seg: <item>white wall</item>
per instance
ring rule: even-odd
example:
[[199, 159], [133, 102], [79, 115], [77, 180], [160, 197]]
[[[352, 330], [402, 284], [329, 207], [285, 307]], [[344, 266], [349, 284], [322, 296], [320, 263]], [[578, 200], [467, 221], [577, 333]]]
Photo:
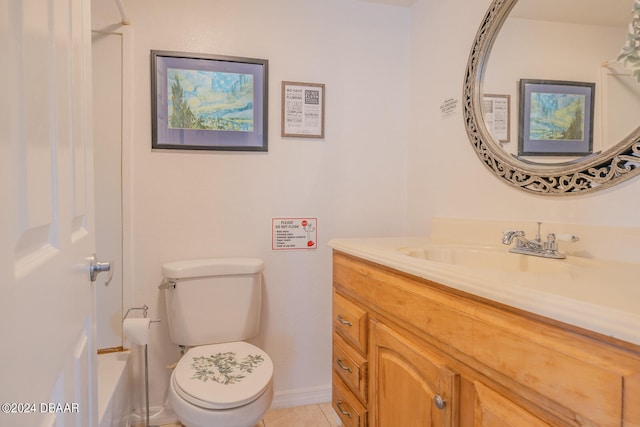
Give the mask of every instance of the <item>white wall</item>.
[[450, 2], [443, 0], [420, 0], [413, 9], [411, 41], [411, 115], [409, 153], [408, 206], [409, 228], [420, 233], [427, 233], [429, 219], [435, 216], [459, 217], [485, 219], [504, 219], [628, 226], [640, 226], [640, 216], [636, 213], [640, 207], [640, 183], [637, 178], [606, 190], [582, 196], [550, 197], [531, 195], [511, 187], [494, 177], [478, 159], [467, 138], [460, 106], [455, 116], [443, 119], [438, 108], [444, 100], [451, 97], [460, 100], [469, 50], [478, 27], [489, 5], [489, 0], [466, 0], [462, 2]]
[[[406, 215], [406, 177], [409, 62], [409, 9], [353, 0], [231, 0], [221, 1], [199, 0], [177, 1], [140, 0], [125, 2], [134, 33], [134, 141], [132, 185], [134, 305], [149, 304], [151, 317], [164, 319], [162, 324], [154, 325], [149, 349], [151, 406], [164, 402], [170, 371], [164, 368], [178, 359], [178, 351], [168, 338], [164, 301], [157, 288], [162, 262], [192, 257], [257, 256], [266, 260], [263, 328], [254, 342], [269, 352], [275, 364], [274, 381], [277, 404], [297, 403], [303, 398], [328, 400], [330, 395], [331, 309], [331, 254], [326, 242], [336, 236], [404, 235]], [[151, 151], [149, 51], [154, 49], [269, 59], [269, 153]], [[280, 92], [282, 80], [326, 83], [326, 119], [324, 140], [280, 138]], [[271, 251], [271, 221], [272, 217], [318, 217], [318, 251], [278, 252]], [[116, 8], [94, 3], [94, 28], [108, 26], [120, 20]]]
[[96, 306], [98, 349], [122, 346], [123, 289], [122, 246], [122, 140], [123, 131], [122, 120], [122, 91], [113, 89], [122, 88], [122, 34], [93, 33], [92, 38], [93, 73], [93, 127], [95, 190], [96, 252], [102, 260], [110, 260], [114, 266], [114, 272], [109, 286], [96, 286], [96, 299], [101, 302]]

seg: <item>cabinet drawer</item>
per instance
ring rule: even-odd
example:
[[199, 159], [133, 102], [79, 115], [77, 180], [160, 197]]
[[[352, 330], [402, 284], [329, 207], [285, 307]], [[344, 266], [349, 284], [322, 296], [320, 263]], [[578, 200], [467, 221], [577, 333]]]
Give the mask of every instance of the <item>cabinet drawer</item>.
[[344, 427], [367, 427], [367, 410], [349, 390], [336, 373], [334, 371], [333, 376], [332, 405], [341, 420]]
[[366, 403], [367, 397], [367, 362], [365, 358], [355, 352], [336, 334], [333, 335], [333, 369], [344, 381], [346, 385], [348, 385], [361, 401]]
[[367, 313], [364, 309], [340, 295], [334, 292], [333, 301], [333, 325], [334, 331], [344, 338], [348, 342], [364, 353], [366, 353], [367, 345], [367, 322], [368, 318]]

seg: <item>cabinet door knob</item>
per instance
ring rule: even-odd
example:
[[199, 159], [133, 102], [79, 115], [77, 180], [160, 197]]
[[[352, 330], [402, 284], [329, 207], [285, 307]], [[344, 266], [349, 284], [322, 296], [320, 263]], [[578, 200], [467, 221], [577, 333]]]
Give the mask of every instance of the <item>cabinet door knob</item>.
[[446, 400], [444, 399], [439, 395], [435, 395], [433, 400], [436, 407], [440, 410], [444, 409], [446, 405]]

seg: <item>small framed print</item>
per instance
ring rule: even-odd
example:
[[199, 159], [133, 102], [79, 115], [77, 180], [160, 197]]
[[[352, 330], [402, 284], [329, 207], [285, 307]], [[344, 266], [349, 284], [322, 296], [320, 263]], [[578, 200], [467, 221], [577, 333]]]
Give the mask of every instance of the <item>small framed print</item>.
[[581, 156], [593, 152], [594, 100], [595, 84], [582, 82], [521, 79], [520, 84], [520, 109], [518, 155], [531, 156]]
[[483, 97], [483, 107], [482, 109], [485, 123], [492, 136], [500, 143], [507, 143], [511, 141], [510, 134], [510, 95], [486, 94]]
[[214, 55], [159, 51], [153, 50], [151, 54], [152, 110], [152, 148], [157, 149], [246, 151], [267, 151], [267, 124], [268, 60]]
[[324, 138], [325, 88], [323, 84], [282, 81], [282, 110], [281, 133], [281, 137]]

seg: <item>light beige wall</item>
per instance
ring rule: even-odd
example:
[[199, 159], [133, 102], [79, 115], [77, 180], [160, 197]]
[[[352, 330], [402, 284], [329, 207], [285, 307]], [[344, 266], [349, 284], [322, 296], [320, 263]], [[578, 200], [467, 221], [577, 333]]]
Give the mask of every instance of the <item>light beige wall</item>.
[[[277, 403], [287, 404], [330, 397], [331, 254], [326, 242], [332, 237], [405, 234], [406, 204], [406, 152], [408, 135], [409, 63], [409, 9], [354, 0], [196, 0], [178, 1], [140, 0], [125, 2], [132, 24], [134, 44], [134, 142], [132, 161], [132, 200], [134, 305], [149, 304], [151, 316], [164, 321], [154, 325], [149, 349], [151, 405], [164, 403], [170, 371], [164, 367], [176, 361], [179, 354], [168, 338], [164, 301], [157, 288], [162, 262], [192, 257], [257, 256], [266, 261], [263, 327], [255, 342], [270, 354], [275, 364], [274, 381]], [[269, 59], [269, 153], [151, 151], [149, 53], [151, 49], [204, 53]], [[326, 83], [326, 127], [324, 140], [280, 138], [280, 85], [283, 80]], [[318, 251], [278, 252], [271, 251], [271, 218], [302, 216], [318, 217]], [[114, 4], [106, 8], [103, 1], [94, 3], [94, 27], [113, 25], [119, 18]], [[225, 301], [211, 301], [212, 310]]]
[[478, 159], [467, 138], [460, 106], [455, 116], [442, 119], [439, 107], [446, 98], [461, 100], [464, 75], [470, 47], [490, 1], [467, 0], [460, 2], [450, 2], [443, 0], [420, 0], [413, 9], [411, 41], [411, 96], [410, 105], [411, 117], [409, 150], [408, 207], [409, 229], [423, 233], [427, 232], [429, 219], [435, 216], [443, 216], [486, 219], [506, 219], [606, 225], [640, 226], [640, 217], [637, 213], [640, 206], [640, 182], [638, 178], [606, 190], [588, 195], [553, 198], [527, 194], [505, 184], [491, 174]]

